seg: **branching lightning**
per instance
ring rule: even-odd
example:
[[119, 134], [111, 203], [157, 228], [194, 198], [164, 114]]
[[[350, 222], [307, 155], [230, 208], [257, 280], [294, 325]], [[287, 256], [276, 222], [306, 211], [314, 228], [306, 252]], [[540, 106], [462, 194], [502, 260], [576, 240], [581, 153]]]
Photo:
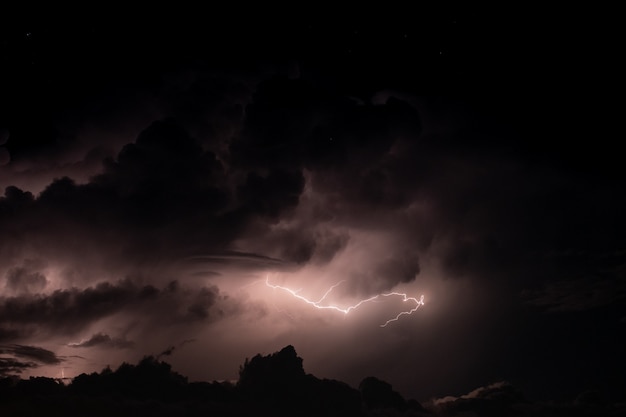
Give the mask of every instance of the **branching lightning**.
[[414, 303], [414, 307], [399, 313], [394, 317], [379, 326], [384, 328], [390, 323], [398, 320], [402, 315], [410, 315], [415, 312], [418, 308], [424, 305], [424, 294], [418, 298], [410, 297], [406, 293], [395, 292], [383, 293], [361, 300], [355, 304], [346, 307], [342, 307], [331, 304], [325, 304], [324, 301], [333, 290], [344, 282], [343, 280], [335, 284], [328, 289], [319, 300], [315, 301], [303, 296], [299, 294], [301, 289], [295, 290], [282, 286], [270, 283], [268, 276], [265, 282], [267, 286], [276, 290], [281, 290], [306, 303], [318, 309], [324, 309], [337, 311], [346, 314], [358, 308], [364, 304], [377, 300], [383, 297], [401, 297], [403, 302], [409, 302]]

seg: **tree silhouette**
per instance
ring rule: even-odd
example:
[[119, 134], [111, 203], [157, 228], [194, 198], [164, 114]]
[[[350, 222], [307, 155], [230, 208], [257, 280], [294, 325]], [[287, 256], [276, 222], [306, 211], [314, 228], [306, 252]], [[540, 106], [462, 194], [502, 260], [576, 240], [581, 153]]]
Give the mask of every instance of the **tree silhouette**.
[[171, 366], [167, 363], [159, 361], [152, 356], [146, 356], [136, 365], [124, 363], [113, 373], [110, 368], [105, 368], [101, 373], [81, 374], [75, 378], [70, 386], [71, 390], [77, 393], [94, 395], [106, 393], [120, 395], [126, 397], [143, 398], [157, 398], [163, 400], [173, 400], [181, 397], [187, 384], [186, 378], [172, 371]]
[[403, 397], [400, 394], [393, 390], [390, 384], [379, 379], [371, 376], [362, 380], [359, 386], [359, 389], [363, 402], [368, 409], [391, 408], [403, 410], [407, 408], [407, 404]]
[[360, 401], [358, 392], [347, 385], [338, 381], [322, 380], [304, 372], [302, 359], [298, 356], [293, 346], [288, 345], [279, 352], [266, 356], [257, 355], [250, 360], [246, 359], [240, 370], [240, 378], [237, 385], [245, 401], [253, 402], [284, 413], [297, 413], [301, 415], [328, 415], [347, 416], [360, 414]]
[[51, 378], [33, 378], [26, 380], [4, 378], [0, 384], [0, 415], [51, 415], [134, 416], [141, 414], [169, 416], [174, 415], [216, 415], [319, 416], [362, 416], [360, 393], [343, 382], [318, 378], [305, 372], [302, 359], [297, 354], [293, 346], [289, 345], [277, 352], [266, 356], [258, 355], [246, 360], [240, 368], [240, 378], [237, 384], [213, 382], [199, 382], [189, 383], [185, 377], [173, 371], [170, 365], [152, 356], [146, 356], [137, 364], [122, 363], [115, 371], [108, 367], [99, 372], [77, 375], [68, 387]]

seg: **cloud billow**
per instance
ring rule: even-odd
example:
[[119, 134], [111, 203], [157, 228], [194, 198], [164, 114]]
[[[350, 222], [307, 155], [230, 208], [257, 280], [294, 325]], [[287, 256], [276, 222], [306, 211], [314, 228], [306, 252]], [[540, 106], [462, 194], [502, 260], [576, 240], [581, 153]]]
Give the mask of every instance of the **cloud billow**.
[[[119, 245], [125, 248], [125, 255], [140, 258], [158, 257], [169, 251], [180, 253], [181, 248], [202, 248], [206, 251], [225, 248], [246, 226], [253, 217], [275, 218], [286, 208], [296, 205], [304, 183], [302, 176], [297, 172], [273, 171], [266, 175], [252, 172], [238, 185], [237, 200], [225, 175], [222, 165], [213, 153], [206, 151], [178, 124], [171, 119], [155, 123], [140, 134], [136, 142], [125, 146], [114, 160], [106, 160], [104, 172], [85, 184], [76, 184], [70, 177], [56, 179], [34, 199], [31, 194], [12, 187], [6, 189], [4, 198], [0, 199], [0, 212], [5, 214], [0, 221], [0, 229], [16, 235], [11, 246], [5, 241], [0, 249], [9, 254], [20, 251], [15, 245], [24, 245], [31, 250], [52, 251], [60, 255], [72, 255], [91, 250], [117, 257]], [[74, 238], [65, 240], [61, 246], [53, 244], [60, 234], [71, 234]]]
[[112, 348], [123, 349], [132, 347], [134, 343], [124, 338], [112, 337], [105, 333], [100, 332], [94, 334], [89, 338], [76, 343], [69, 343], [68, 346], [75, 348], [89, 348], [98, 346], [99, 347], [107, 347]]
[[[120, 313], [148, 318], [152, 321], [159, 320], [163, 323], [171, 325], [192, 320], [207, 320], [214, 317], [210, 308], [220, 300], [217, 288], [200, 288], [199, 290], [183, 289], [170, 285], [162, 289], [149, 285], [139, 285], [129, 279], [113, 283], [103, 282], [94, 286], [83, 289], [74, 288], [57, 290], [49, 294], [24, 295], [9, 297], [0, 297], [0, 327], [24, 336], [38, 328], [50, 334], [60, 334], [73, 335], [89, 327], [93, 322]], [[107, 335], [100, 334], [91, 339], [91, 343], [104, 342]], [[123, 340], [109, 340], [108, 343], [127, 346]], [[164, 305], [168, 305], [168, 311], [164, 310]]]
[[5, 345], [0, 345], [0, 355], [4, 355], [0, 359], [0, 377], [5, 376], [19, 374], [29, 369], [39, 367], [43, 365], [56, 365], [62, 363], [62, 358], [58, 357], [54, 352], [37, 346], [14, 344], [9, 344]]
[[36, 260], [25, 260], [23, 265], [10, 268], [6, 273], [6, 280], [5, 287], [6, 289], [15, 293], [36, 293], [41, 291], [46, 287], [49, 282], [44, 274], [40, 270], [43, 265]]
[[[503, 345], [499, 330], [523, 321], [516, 296], [524, 289], [531, 308], [565, 313], [614, 311], [622, 319], [623, 286], [614, 284], [622, 273], [624, 240], [624, 201], [620, 180], [530, 155], [516, 132], [522, 130], [540, 144], [546, 134], [532, 118], [532, 106], [513, 106], [520, 114], [511, 119], [525, 126], [498, 124], [499, 101], [482, 108], [476, 99], [414, 97], [388, 91], [373, 97], [349, 98], [346, 94], [310, 80], [275, 77], [259, 82], [253, 95], [233, 83], [205, 90], [182, 87], [163, 94], [175, 94], [169, 110], [188, 113], [188, 117], [162, 118], [147, 126], [132, 143], [118, 143], [118, 152], [93, 152], [94, 158], [108, 155], [97, 174], [90, 177], [50, 176], [39, 195], [6, 183], [0, 206], [0, 342], [31, 344], [34, 340], [53, 339], [66, 349], [106, 349], [121, 356], [152, 341], [159, 346], [171, 346], [169, 331], [182, 340], [205, 324], [238, 329], [264, 321], [275, 299], [258, 299], [264, 277], [276, 272], [276, 283], [321, 296], [328, 287], [341, 281], [327, 301], [345, 304], [395, 288], [425, 291], [429, 321], [401, 321], [397, 327], [418, 325], [420, 331], [402, 333], [407, 339], [389, 340], [386, 352], [415, 351], [417, 357], [439, 356], [451, 346], [467, 346], [467, 359], [452, 355], [411, 370], [415, 375], [456, 372], [455, 366], [493, 356]], [[321, 334], [332, 327], [324, 318], [301, 327], [283, 310], [266, 334], [238, 332], [230, 340], [231, 345], [269, 344], [271, 338], [299, 337], [326, 343]], [[361, 342], [372, 336], [358, 320], [350, 322]], [[27, 148], [15, 152], [16, 161], [45, 155]], [[592, 263], [591, 259], [613, 253], [613, 266]], [[6, 369], [28, 369], [30, 360], [18, 363], [5, 359]], [[513, 352], [521, 352], [527, 346], [510, 337]], [[237, 314], [248, 309], [256, 314], [248, 323]], [[60, 165], [59, 153], [50, 153], [50, 166]], [[219, 344], [215, 349], [232, 355], [232, 349]], [[406, 375], [405, 386], [420, 385]], [[305, 321], [318, 312], [303, 311]], [[75, 145], [64, 141], [63, 154]], [[518, 339], [531, 340], [535, 335], [523, 334]], [[583, 277], [568, 273], [585, 269]]]

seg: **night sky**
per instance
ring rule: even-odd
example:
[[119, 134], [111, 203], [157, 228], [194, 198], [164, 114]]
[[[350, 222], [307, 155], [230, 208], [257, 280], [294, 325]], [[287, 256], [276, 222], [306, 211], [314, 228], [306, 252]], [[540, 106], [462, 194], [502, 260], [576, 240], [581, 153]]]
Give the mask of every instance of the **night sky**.
[[[191, 380], [235, 380], [243, 359], [294, 345], [307, 372], [355, 385], [371, 374], [390, 383], [403, 395], [420, 401], [464, 394], [506, 380], [534, 400], [566, 400], [592, 389], [615, 401], [626, 396], [626, 202], [621, 123], [617, 31], [610, 14], [583, 10], [484, 10], [452, 7], [444, 10], [389, 10], [356, 16], [325, 10], [241, 15], [241, 10], [176, 13], [167, 10], [108, 20], [93, 11], [72, 20], [22, 19], [0, 27], [0, 302], [0, 375], [71, 377], [157, 354]], [[417, 310], [381, 327], [388, 320], [416, 304], [399, 296], [380, 297], [346, 313], [309, 304], [271, 283], [317, 302], [332, 285], [338, 284], [318, 305], [346, 308], [364, 299], [395, 291], [425, 301]]]

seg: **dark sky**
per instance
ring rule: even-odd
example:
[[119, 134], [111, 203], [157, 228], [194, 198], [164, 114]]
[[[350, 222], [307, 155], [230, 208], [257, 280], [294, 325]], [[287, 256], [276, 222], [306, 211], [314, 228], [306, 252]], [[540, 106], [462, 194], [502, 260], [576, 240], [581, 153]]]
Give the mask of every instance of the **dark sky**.
[[[235, 379], [243, 359], [294, 344], [307, 372], [356, 384], [370, 374], [390, 382], [403, 395], [421, 400], [460, 394], [505, 380], [535, 399], [564, 399], [593, 388], [618, 399], [625, 395], [626, 206], [619, 115], [617, 26], [608, 12], [574, 10], [414, 9], [355, 15], [323, 10], [295, 12], [223, 10], [176, 12], [165, 10], [110, 20], [92, 11], [74, 19], [18, 19], [0, 28], [0, 218], [0, 375], [74, 376], [166, 351], [175, 370], [194, 380]], [[390, 291], [425, 300], [424, 306], [384, 327], [379, 326], [416, 303], [398, 296], [380, 297], [347, 313], [315, 307], [334, 305], [341, 309]], [[341, 281], [320, 303], [312, 306], [297, 296], [316, 301]]]

